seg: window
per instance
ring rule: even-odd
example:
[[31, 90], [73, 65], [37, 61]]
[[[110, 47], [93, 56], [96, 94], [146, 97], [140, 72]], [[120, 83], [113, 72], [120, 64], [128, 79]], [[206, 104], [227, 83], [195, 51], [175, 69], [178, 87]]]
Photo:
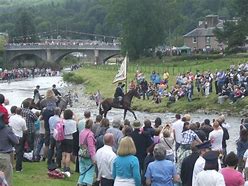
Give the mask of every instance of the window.
[[208, 36], [204, 38], [206, 39], [205, 40], [206, 44], [210, 44], [210, 37]]
[[193, 37], [193, 43], [196, 43], [197, 42], [197, 38], [195, 37]]

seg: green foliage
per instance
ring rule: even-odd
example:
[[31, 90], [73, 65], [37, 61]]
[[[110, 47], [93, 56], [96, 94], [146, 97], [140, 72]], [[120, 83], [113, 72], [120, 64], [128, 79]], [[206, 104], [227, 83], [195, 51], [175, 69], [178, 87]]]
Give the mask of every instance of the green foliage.
[[121, 28], [122, 46], [124, 51], [128, 51], [130, 57], [137, 58], [144, 54], [149, 48], [153, 48], [158, 45], [163, 43], [165, 35], [165, 22], [166, 16], [165, 16], [167, 1], [163, 0], [152, 1], [148, 0], [118, 0], [113, 2], [112, 11], [111, 9], [113, 24], [120, 24]]
[[248, 1], [246, 0], [232, 0], [232, 4], [231, 5], [235, 13], [235, 15], [238, 18], [236, 22], [232, 22], [228, 21], [224, 24], [224, 30], [216, 29], [215, 32], [218, 40], [227, 44], [228, 44], [228, 48], [230, 51], [234, 51], [234, 49], [240, 46], [244, 46], [246, 42], [246, 37], [248, 32], [248, 28], [247, 24], [248, 20]]
[[5, 37], [1, 36], [0, 37], [0, 55], [2, 55], [4, 51], [4, 46], [6, 43], [7, 42]]
[[246, 36], [246, 32], [244, 32], [244, 30], [240, 24], [242, 23], [240, 22], [238, 22], [238, 24], [234, 22], [226, 22], [225, 24], [224, 22], [224, 26], [223, 30], [218, 29], [215, 29], [215, 33], [217, 38], [219, 42], [222, 42], [228, 45], [228, 49], [230, 50], [234, 48], [239, 46], [243, 46], [245, 43]]
[[[176, 0], [155, 0], [157, 1], [146, 0], [55, 0], [0, 0], [0, 32], [7, 32], [11, 35], [10, 42], [17, 36], [22, 36], [21, 40], [28, 40], [23, 38], [27, 35], [42, 32], [40, 38], [56, 38], [60, 35], [62, 38], [83, 39], [95, 39], [95, 36], [88, 36], [77, 34], [69, 34], [66, 32], [59, 32], [58, 30], [92, 33], [114, 36], [122, 36], [123, 53], [129, 52], [130, 56], [136, 58], [143, 56], [149, 56], [149, 49], [161, 44], [179, 46], [183, 44], [183, 35], [197, 26], [198, 21], [203, 19], [208, 14], [217, 14], [230, 19], [234, 16], [242, 17], [243, 25], [247, 26], [241, 33], [247, 33], [248, 23], [244, 22], [247, 15], [247, 0]], [[21, 21], [20, 13], [24, 7], [27, 13], [25, 21]], [[109, 37], [103, 38], [96, 38], [108, 41], [112, 41], [114, 39]], [[237, 34], [233, 38], [243, 38], [242, 34]]]
[[72, 72], [68, 72], [70, 73], [64, 73], [63, 76], [63, 80], [69, 82], [77, 84], [81, 84], [84, 83], [85, 80], [80, 76], [78, 76], [74, 73]]
[[33, 17], [30, 12], [31, 11], [26, 10], [22, 10], [19, 15], [16, 21], [15, 30], [15, 34], [16, 32], [17, 36], [22, 36], [22, 38], [17, 38], [16, 42], [22, 42], [26, 43], [30, 42], [34, 42], [36, 41], [36, 37], [35, 35], [31, 36], [29, 36], [36, 33], [35, 25], [34, 24]]

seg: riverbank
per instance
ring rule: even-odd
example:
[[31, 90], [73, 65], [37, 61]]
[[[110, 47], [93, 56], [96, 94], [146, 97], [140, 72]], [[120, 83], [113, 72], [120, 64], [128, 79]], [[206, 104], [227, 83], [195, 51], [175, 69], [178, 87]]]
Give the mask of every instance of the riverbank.
[[[139, 111], [166, 113], [164, 112], [183, 113], [189, 112], [193, 113], [195, 112], [211, 114], [221, 113], [225, 113], [225, 115], [239, 116], [243, 116], [248, 114], [248, 99], [247, 97], [240, 99], [236, 102], [232, 104], [230, 100], [226, 100], [223, 104], [218, 104], [218, 96], [213, 92], [207, 97], [200, 95], [202, 94], [197, 95], [195, 88], [192, 102], [188, 102], [188, 100], [184, 97], [174, 103], [170, 104], [167, 97], [163, 98], [160, 104], [153, 103], [155, 102], [151, 100], [139, 100], [135, 98], [133, 99], [132, 108]], [[89, 95], [89, 96], [93, 94], [99, 89], [103, 97], [113, 97], [116, 85], [112, 83], [113, 78], [117, 72], [117, 68], [110, 66], [106, 65], [104, 66], [85, 66], [77, 71], [71, 73], [64, 76], [64, 80], [68, 80], [72, 82], [83, 83], [85, 87], [85, 93]], [[183, 69], [187, 71], [190, 69], [194, 72], [197, 69], [203, 68], [200, 64], [204, 65], [204, 69], [207, 69], [214, 72], [217, 69], [222, 69], [226, 70], [228, 68], [233, 64], [238, 64], [241, 62], [245, 62], [246, 59], [235, 59], [230, 59], [204, 61], [198, 61], [176, 62], [175, 64], [180, 66], [180, 69], [175, 68], [171, 68], [169, 84], [169, 88], [175, 84], [175, 79], [178, 71], [182, 71], [180, 72], [183, 73]], [[139, 62], [130, 64], [128, 69], [128, 83], [133, 79], [135, 75], [135, 71], [130, 69], [135, 68], [141, 69], [147, 79], [149, 80], [151, 69], [151, 65], [152, 61], [149, 63], [145, 62], [141, 66]], [[154, 61], [154, 70], [155, 68], [157, 73], [158, 71], [163, 72], [164, 70], [170, 68], [166, 65], [172, 65], [171, 63], [163, 64], [156, 62], [156, 65]], [[161, 68], [157, 68], [158, 65]]]

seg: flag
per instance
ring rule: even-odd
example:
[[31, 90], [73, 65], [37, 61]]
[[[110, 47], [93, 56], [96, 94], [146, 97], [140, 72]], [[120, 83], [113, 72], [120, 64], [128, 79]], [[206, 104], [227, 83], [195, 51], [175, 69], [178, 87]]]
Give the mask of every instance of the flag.
[[126, 80], [127, 76], [127, 65], [128, 59], [127, 54], [123, 61], [121, 65], [119, 70], [118, 71], [118, 72], [115, 77], [113, 81], [113, 83], [117, 83], [115, 82]]

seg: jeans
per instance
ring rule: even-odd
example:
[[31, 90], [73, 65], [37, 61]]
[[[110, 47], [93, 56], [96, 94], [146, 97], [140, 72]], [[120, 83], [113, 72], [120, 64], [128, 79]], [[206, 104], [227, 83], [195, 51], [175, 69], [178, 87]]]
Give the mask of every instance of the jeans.
[[61, 143], [56, 141], [53, 137], [54, 136], [50, 136], [50, 143], [48, 151], [48, 162], [47, 160], [48, 165], [53, 163], [52, 161], [54, 154], [54, 150], [56, 146], [56, 162], [59, 167], [61, 166], [62, 153], [61, 148]]
[[45, 138], [44, 139], [44, 134], [39, 134], [39, 135], [36, 148], [34, 152], [35, 159], [38, 160], [40, 157], [40, 152], [43, 146]]
[[16, 171], [21, 171], [22, 169], [22, 165], [24, 150], [24, 140], [23, 138], [19, 138], [19, 144], [15, 145], [16, 157]]
[[27, 152], [29, 152], [33, 150], [34, 150], [34, 141], [35, 133], [26, 133], [23, 135], [24, 145], [27, 140], [28, 146]]

